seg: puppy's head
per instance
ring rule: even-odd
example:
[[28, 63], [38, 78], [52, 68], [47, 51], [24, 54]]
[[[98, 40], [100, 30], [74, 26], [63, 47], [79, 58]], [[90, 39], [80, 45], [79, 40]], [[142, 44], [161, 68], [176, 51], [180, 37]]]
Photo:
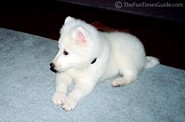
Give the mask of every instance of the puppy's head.
[[75, 19], [71, 17], [67, 17], [65, 20], [64, 24], [60, 32], [61, 35], [59, 39], [59, 43], [58, 45], [59, 49], [58, 53], [55, 57], [51, 64], [50, 64], [52, 69], [54, 69], [59, 72], [61, 72], [72, 67], [75, 68], [83, 68], [87, 66], [91, 63], [93, 59], [95, 59], [100, 52], [100, 44], [97, 40], [96, 38], [97, 36], [97, 31], [95, 28], [88, 24], [83, 21]]

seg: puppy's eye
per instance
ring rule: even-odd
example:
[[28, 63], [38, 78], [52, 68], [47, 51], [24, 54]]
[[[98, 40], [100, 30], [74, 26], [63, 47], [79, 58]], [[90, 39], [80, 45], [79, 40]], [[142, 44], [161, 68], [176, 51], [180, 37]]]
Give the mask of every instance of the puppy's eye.
[[65, 49], [63, 52], [64, 55], [68, 55], [69, 54]]

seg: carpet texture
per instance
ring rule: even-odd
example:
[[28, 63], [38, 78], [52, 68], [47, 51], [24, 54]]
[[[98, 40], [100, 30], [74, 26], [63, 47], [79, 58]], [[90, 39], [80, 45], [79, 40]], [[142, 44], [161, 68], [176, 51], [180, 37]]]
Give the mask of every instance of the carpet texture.
[[60, 106], [56, 106], [51, 103], [51, 98], [55, 89], [55, 74], [50, 69], [49, 64], [57, 52], [57, 42], [50, 39], [2, 28], [0, 28], [0, 106], [0, 122], [75, 122], [181, 122], [185, 120], [185, 71], [183, 70], [170, 67], [164, 65], [160, 65], [142, 72], [136, 82], [124, 87], [116, 88], [111, 88], [111, 83], [113, 79], [109, 79], [97, 85], [97, 86], [92, 93], [80, 101], [80, 102], [75, 110], [71, 112], [64, 112]]

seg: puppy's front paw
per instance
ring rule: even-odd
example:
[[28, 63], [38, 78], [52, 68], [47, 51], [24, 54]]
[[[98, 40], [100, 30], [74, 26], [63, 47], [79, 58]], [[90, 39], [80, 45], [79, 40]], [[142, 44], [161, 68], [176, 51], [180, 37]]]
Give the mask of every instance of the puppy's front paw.
[[64, 100], [66, 96], [66, 94], [61, 92], [55, 92], [52, 98], [52, 102], [56, 105], [60, 105], [63, 104]]
[[75, 98], [71, 97], [67, 97], [64, 101], [64, 104], [63, 102], [62, 106], [65, 111], [69, 111], [74, 110], [77, 104], [77, 100]]

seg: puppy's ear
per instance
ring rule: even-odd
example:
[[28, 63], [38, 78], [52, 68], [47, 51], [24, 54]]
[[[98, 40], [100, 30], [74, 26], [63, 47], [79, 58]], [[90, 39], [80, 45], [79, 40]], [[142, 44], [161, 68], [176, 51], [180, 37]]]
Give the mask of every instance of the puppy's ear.
[[77, 29], [76, 27], [75, 37], [79, 44], [83, 45], [87, 43], [85, 29], [82, 27], [78, 27]]
[[69, 22], [75, 21], [75, 18], [74, 18], [70, 16], [69, 16], [67, 17], [66, 18], [64, 24], [68, 23]]

